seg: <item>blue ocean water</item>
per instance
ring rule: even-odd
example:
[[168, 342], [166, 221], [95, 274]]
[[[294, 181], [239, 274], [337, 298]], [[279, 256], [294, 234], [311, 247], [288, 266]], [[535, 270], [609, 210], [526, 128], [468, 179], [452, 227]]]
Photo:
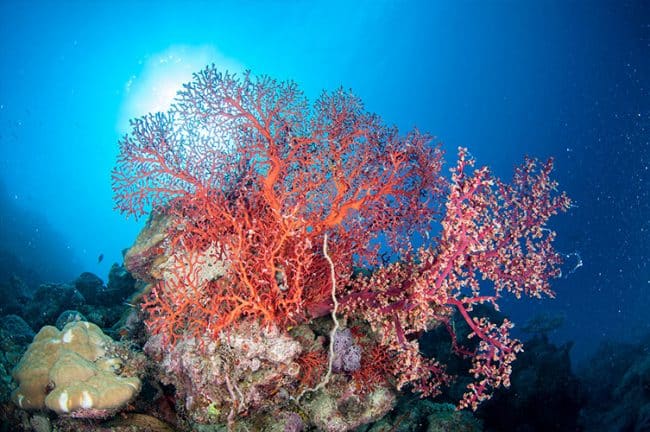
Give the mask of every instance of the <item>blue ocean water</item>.
[[118, 153], [117, 141], [128, 130], [128, 119], [166, 106], [177, 88], [206, 64], [296, 81], [313, 100], [323, 89], [350, 88], [365, 101], [367, 108], [404, 131], [416, 126], [437, 136], [447, 153], [447, 165], [453, 164], [457, 146], [467, 146], [480, 165], [489, 165], [496, 175], [507, 178], [526, 155], [555, 159], [555, 176], [576, 204], [569, 212], [554, 219], [558, 247], [568, 258], [564, 276], [554, 282], [556, 300], [506, 302], [503, 310], [521, 324], [542, 313], [561, 319], [563, 325], [549, 333], [555, 343], [573, 342], [572, 360], [579, 365], [605, 341], [637, 342], [650, 332], [650, 35], [650, 5], [646, 2], [396, 2], [388, 1], [334, 2], [32, 2], [2, 1], [0, 5], [0, 243], [4, 279], [14, 272], [33, 283], [70, 281], [85, 270], [106, 278], [111, 264], [122, 260], [122, 250], [131, 245], [143, 222], [127, 220], [113, 209], [110, 173]]

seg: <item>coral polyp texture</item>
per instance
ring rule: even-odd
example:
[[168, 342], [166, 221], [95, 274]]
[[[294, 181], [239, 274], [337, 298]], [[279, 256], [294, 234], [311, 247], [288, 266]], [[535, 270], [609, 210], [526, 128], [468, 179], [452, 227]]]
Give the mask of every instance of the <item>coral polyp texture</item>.
[[16, 405], [23, 409], [40, 410], [47, 408], [60, 415], [78, 418], [102, 418], [109, 417], [121, 409], [139, 393], [141, 385], [138, 376], [122, 374], [127, 357], [127, 350], [118, 348], [111, 338], [105, 335], [99, 327], [89, 322], [76, 321], [66, 325], [61, 331], [52, 326], [45, 326], [37, 334], [13, 372], [14, 379], [19, 383], [19, 387], [13, 392], [12, 399]]
[[[479, 303], [497, 308], [502, 295], [553, 296], [549, 280], [559, 275], [560, 256], [553, 248], [554, 233], [547, 227], [549, 217], [570, 207], [570, 201], [551, 178], [552, 163], [526, 159], [509, 184], [496, 178], [484, 167], [478, 169], [466, 150], [460, 148], [449, 178], [443, 174], [443, 152], [428, 134], [415, 130], [402, 134], [365, 109], [360, 99], [344, 89], [324, 93], [311, 105], [295, 83], [254, 76], [221, 73], [213, 65], [199, 72], [178, 94], [171, 110], [133, 120], [131, 132], [120, 141], [120, 154], [112, 176], [117, 209], [136, 217], [152, 213], [144, 235], [126, 256], [126, 267], [151, 285], [143, 302], [148, 330], [155, 338], [155, 349], [170, 373], [181, 374], [185, 399], [197, 404], [202, 380], [175, 359], [188, 350], [228, 358], [225, 352], [259, 350], [264, 331], [298, 341], [277, 360], [261, 352], [245, 358], [251, 375], [257, 370], [273, 369], [272, 380], [256, 387], [237, 370], [228, 379], [229, 362], [211, 364], [223, 387], [202, 395], [204, 406], [230, 421], [278, 395], [306, 404], [337, 395], [338, 404], [351, 397], [383, 407], [363, 418], [368, 421], [391, 407], [394, 390], [407, 386], [425, 396], [436, 395], [450, 379], [442, 362], [422, 356], [417, 335], [440, 325], [448, 327], [456, 354], [472, 359], [471, 373], [474, 378], [458, 406], [475, 408], [498, 386], [508, 386], [511, 364], [523, 346], [509, 335], [512, 322], [493, 323], [475, 312]], [[452, 321], [454, 314], [465, 320], [476, 343], [466, 346], [457, 339]], [[341, 426], [321, 425], [326, 430], [348, 430], [361, 420], [341, 419]], [[310, 394], [323, 374], [331, 378], [318, 387], [319, 394]], [[314, 338], [296, 334], [296, 329], [308, 327]], [[251, 339], [237, 348], [233, 342]]]

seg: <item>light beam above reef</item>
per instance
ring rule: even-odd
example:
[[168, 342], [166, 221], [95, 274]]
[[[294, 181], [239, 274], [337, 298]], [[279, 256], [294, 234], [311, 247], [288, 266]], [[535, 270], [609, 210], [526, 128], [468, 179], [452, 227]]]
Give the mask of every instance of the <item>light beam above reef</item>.
[[215, 47], [208, 45], [193, 46], [185, 45], [172, 45], [162, 52], [146, 55], [138, 62], [141, 67], [139, 71], [130, 76], [124, 85], [124, 97], [118, 119], [117, 129], [120, 134], [128, 132], [130, 120], [148, 113], [164, 112], [169, 109], [178, 90], [182, 88], [182, 84], [192, 79], [192, 73], [200, 69], [205, 65], [214, 63], [219, 67], [235, 72], [243, 71], [244, 67], [235, 60], [227, 57], [220, 53]]

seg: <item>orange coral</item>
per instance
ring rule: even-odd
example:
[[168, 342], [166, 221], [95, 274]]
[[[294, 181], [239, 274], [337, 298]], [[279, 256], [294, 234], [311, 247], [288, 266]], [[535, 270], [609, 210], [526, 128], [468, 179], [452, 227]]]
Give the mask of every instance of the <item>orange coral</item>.
[[393, 376], [394, 365], [389, 351], [379, 344], [363, 347], [363, 353], [361, 359], [361, 367], [355, 371], [352, 372], [352, 376], [357, 388], [358, 392], [364, 394], [371, 392], [375, 389], [377, 385], [387, 382], [387, 378]]
[[409, 233], [430, 223], [437, 195], [444, 184], [440, 175], [441, 151], [430, 143], [430, 137], [415, 131], [403, 137], [382, 123], [380, 118], [365, 111], [360, 100], [344, 90], [322, 95], [311, 109], [294, 83], [281, 83], [266, 77], [255, 79], [248, 74], [241, 79], [208, 66], [186, 85], [169, 113], [148, 116], [134, 121], [132, 132], [120, 141], [121, 152], [112, 178], [118, 209], [137, 216], [153, 208], [172, 216], [166, 253], [181, 262], [194, 259], [213, 247], [227, 267], [222, 276], [204, 280], [193, 274], [196, 269], [176, 267], [155, 288], [146, 306], [150, 330], [166, 333], [170, 341], [183, 332], [215, 334], [246, 316], [282, 326], [303, 321], [330, 308], [328, 297], [331, 287], [329, 271], [319, 246], [327, 233], [338, 278], [344, 286], [353, 274], [353, 266], [378, 262], [376, 239], [385, 235], [395, 248], [407, 247]]
[[[440, 175], [442, 153], [429, 136], [414, 130], [403, 137], [365, 109], [359, 99], [342, 89], [323, 94], [311, 107], [294, 82], [278, 82], [270, 78], [221, 74], [212, 66], [203, 70], [180, 92], [170, 111], [134, 120], [132, 132], [122, 139], [112, 181], [118, 210], [138, 216], [154, 209], [171, 218], [164, 247], [168, 260], [145, 305], [149, 329], [172, 344], [180, 335], [217, 335], [242, 319], [250, 319], [283, 327], [332, 312], [333, 269], [338, 285], [349, 291], [336, 293], [342, 312], [351, 317], [363, 316], [388, 352], [398, 387], [409, 384], [425, 395], [434, 394], [448, 379], [441, 364], [420, 355], [416, 337], [435, 323], [448, 323], [454, 311], [463, 318], [479, 342], [473, 351], [454, 342], [455, 351], [472, 356], [471, 372], [478, 380], [469, 386], [459, 406], [475, 408], [496, 387], [508, 385], [512, 362], [522, 345], [509, 337], [510, 321], [497, 325], [473, 315], [472, 306], [485, 303], [496, 308], [502, 294], [553, 296], [549, 280], [558, 275], [561, 257], [553, 248], [554, 233], [545, 226], [550, 217], [569, 208], [570, 201], [550, 178], [552, 161], [542, 164], [528, 158], [508, 185], [491, 176], [487, 168], [473, 169], [474, 161], [463, 148], [448, 183]], [[438, 238], [432, 240], [428, 233], [444, 203]], [[412, 235], [418, 235], [427, 243], [416, 252], [411, 246]], [[330, 264], [319, 246], [329, 239]], [[359, 374], [360, 380], [379, 380], [367, 370]], [[304, 358], [306, 368], [313, 371], [315, 358]], [[358, 267], [373, 267], [372, 274], [358, 274]]]
[[318, 383], [325, 372], [327, 367], [327, 357], [325, 352], [320, 351], [307, 351], [298, 357], [297, 361], [300, 366], [300, 373], [301, 377], [299, 383], [299, 388], [303, 389], [312, 388]]

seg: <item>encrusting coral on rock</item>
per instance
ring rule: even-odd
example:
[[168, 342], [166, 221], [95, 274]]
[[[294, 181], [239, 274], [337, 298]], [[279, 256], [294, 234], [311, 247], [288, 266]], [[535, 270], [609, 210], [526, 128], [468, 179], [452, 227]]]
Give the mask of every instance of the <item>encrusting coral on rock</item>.
[[120, 410], [137, 395], [141, 387], [141, 382], [133, 370], [128, 370], [128, 361], [135, 355], [119, 345], [103, 333], [99, 327], [89, 322], [79, 321], [69, 323], [60, 331], [54, 326], [45, 326], [40, 330], [14, 370], [13, 376], [20, 386], [12, 393], [12, 399], [18, 407], [28, 410], [40, 410], [47, 408], [62, 416], [68, 416], [78, 418], [106, 418]]
[[187, 412], [192, 421], [203, 423], [232, 420], [236, 414], [269, 406], [274, 400], [280, 388], [296, 380], [301, 368], [296, 360], [301, 351], [301, 346], [295, 340], [273, 328], [261, 328], [258, 324], [250, 323], [234, 330], [217, 341], [206, 339], [187, 338], [178, 341], [174, 347], [168, 348], [162, 343], [160, 336], [152, 336], [145, 346], [145, 351], [160, 367], [161, 373], [159, 379], [165, 384], [171, 384], [175, 386], [178, 404]]

